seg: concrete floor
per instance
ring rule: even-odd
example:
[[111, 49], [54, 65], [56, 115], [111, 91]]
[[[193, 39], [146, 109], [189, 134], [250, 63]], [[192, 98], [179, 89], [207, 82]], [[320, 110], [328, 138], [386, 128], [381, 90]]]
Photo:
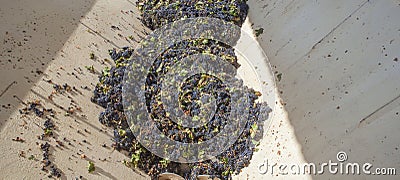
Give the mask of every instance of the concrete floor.
[[[298, 1], [250, 0], [249, 20], [242, 29], [252, 35], [254, 30], [263, 27], [265, 32], [256, 39], [265, 52], [273, 72], [265, 74], [258, 72], [261, 80], [271, 81], [274, 75], [281, 74], [281, 80], [276, 82], [277, 88], [267, 94], [266, 101], [275, 105], [274, 114], [266, 123], [269, 127], [251, 163], [236, 179], [268, 179], [272, 178], [289, 179], [395, 179], [399, 176], [346, 176], [325, 174], [319, 175], [282, 175], [278, 171], [262, 174], [258, 171], [259, 165], [267, 160], [274, 164], [326, 163], [330, 160], [337, 161], [336, 154], [341, 151], [347, 152], [347, 162], [370, 163], [375, 167], [391, 167], [400, 168], [400, 140], [397, 136], [400, 129], [400, 31], [400, 2], [396, 0], [380, 1], [376, 0]], [[88, 179], [145, 179], [149, 177], [140, 172], [134, 172], [121, 163], [129, 157], [100, 145], [111, 143], [112, 131], [98, 123], [97, 117], [101, 108], [88, 101], [97, 80], [97, 74], [91, 74], [83, 67], [93, 65], [98, 72], [109, 65], [104, 59], [108, 58], [107, 50], [114, 47], [135, 46], [137, 42], [124, 38], [131, 35], [138, 41], [146, 29], [137, 21], [138, 13], [132, 1], [102, 0], [67, 3], [63, 1], [35, 2], [19, 0], [1, 2], [0, 15], [2, 22], [0, 34], [3, 40], [0, 65], [2, 78], [0, 82], [1, 128], [0, 150], [2, 157], [0, 167], [1, 177], [7, 179], [34, 179], [47, 177], [47, 173], [40, 173], [41, 150], [36, 146], [37, 136], [43, 132], [36, 124], [43, 124], [43, 119], [20, 116], [17, 110], [25, 106], [19, 101], [40, 100], [46, 107], [55, 109], [58, 113], [57, 127], [56, 131], [58, 139], [68, 138], [73, 144], [65, 148], [56, 148], [55, 140], [48, 141], [52, 146], [51, 157], [64, 174], [62, 179], [70, 179], [81, 176]], [[52, 85], [47, 83], [48, 78], [59, 84], [67, 83], [75, 87], [88, 86], [90, 90], [79, 89], [83, 94], [70, 94], [57, 96], [50, 102], [46, 98], [53, 91]], [[64, 111], [58, 107], [68, 108], [72, 99], [83, 111], [72, 117], [64, 117]], [[96, 173], [87, 173], [87, 161], [95, 161]], [[27, 141], [21, 143], [12, 141], [17, 135]], [[95, 54], [96, 60], [89, 59], [90, 51]], [[112, 29], [111, 25], [119, 26], [121, 30]], [[37, 160], [27, 160], [32, 154]], [[81, 154], [85, 154], [86, 158], [80, 158]], [[22, 150], [26, 156], [20, 156]]]
[[[344, 151], [349, 158], [345, 162], [371, 163], [373, 168], [388, 167], [400, 168], [400, 160], [399, 151], [400, 141], [398, 137], [400, 128], [400, 64], [398, 60], [400, 56], [400, 1], [393, 0], [383, 1], [374, 0], [302, 1], [285, 1], [266, 0], [262, 1], [250, 1], [250, 12], [249, 17], [254, 29], [264, 28], [264, 32], [258, 39], [267, 56], [276, 74], [282, 74], [282, 78], [278, 85], [279, 96], [282, 100], [286, 112], [305, 161], [317, 164], [336, 160], [337, 152]], [[399, 176], [350, 176], [330, 175], [326, 173], [322, 175], [314, 175], [315, 179], [372, 179], [379, 178], [395, 179]]]

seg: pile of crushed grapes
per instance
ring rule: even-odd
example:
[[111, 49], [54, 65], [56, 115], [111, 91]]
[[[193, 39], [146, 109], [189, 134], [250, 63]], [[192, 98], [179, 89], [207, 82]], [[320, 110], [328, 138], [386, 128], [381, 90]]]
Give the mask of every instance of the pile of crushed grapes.
[[[130, 61], [136, 60], [132, 56], [134, 49], [127, 47], [120, 49], [109, 50], [109, 54], [115, 63], [115, 66], [103, 70], [94, 91], [94, 95], [91, 100], [106, 109], [99, 115], [99, 122], [114, 129], [114, 139], [113, 146], [116, 150], [128, 152], [130, 159], [124, 162], [126, 166], [139, 169], [147, 173], [152, 179], [156, 179], [161, 174], [166, 172], [178, 174], [186, 179], [196, 179], [198, 175], [208, 175], [222, 179], [231, 179], [233, 175], [240, 173], [242, 168], [247, 167], [262, 136], [265, 117], [261, 118], [259, 114], [271, 111], [265, 103], [257, 103], [256, 100], [261, 96], [260, 92], [250, 89], [248, 104], [242, 104], [250, 109], [248, 118], [240, 121], [247, 121], [243, 131], [235, 143], [219, 155], [212, 159], [194, 163], [180, 163], [161, 158], [144, 148], [135, 137], [130, 129], [124, 111], [122, 96], [124, 73]], [[173, 123], [165, 123], [156, 120], [165, 118], [153, 118], [158, 124], [158, 128], [168, 137], [173, 140], [188, 143], [196, 143], [211, 138], [217, 134], [229, 120], [228, 115], [230, 111], [229, 96], [225, 91], [226, 87], [218, 79], [206, 74], [199, 74], [191, 77], [183, 83], [179, 99], [182, 110], [188, 115], [197, 115], [202, 104], [193, 103], [204, 93], [213, 94], [216, 98], [216, 114], [207, 124], [209, 128], [186, 128]], [[184, 18], [207, 17], [217, 18], [241, 26], [247, 16], [248, 8], [245, 0], [194, 1], [180, 0], [176, 1], [164, 0], [137, 0], [137, 6], [141, 13], [141, 22], [150, 29], [154, 30], [167, 24]], [[192, 54], [208, 52], [230, 63], [236, 68], [240, 68], [233, 47], [211, 39], [190, 39], [175, 44], [158, 56], [149, 71], [146, 83], [146, 105], [149, 110], [149, 116], [154, 117], [162, 116], [162, 107], [153, 105], [155, 101], [160, 101], [161, 78], [160, 71], [165, 73], [168, 69], [168, 65]]]

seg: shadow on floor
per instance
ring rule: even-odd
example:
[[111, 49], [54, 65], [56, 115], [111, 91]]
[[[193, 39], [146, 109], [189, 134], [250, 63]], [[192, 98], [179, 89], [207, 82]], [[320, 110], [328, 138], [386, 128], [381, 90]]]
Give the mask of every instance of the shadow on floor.
[[20, 103], [18, 99], [23, 99], [35, 83], [42, 79], [45, 75], [43, 73], [47, 67], [64, 45], [77, 27], [81, 18], [85, 16], [86, 13], [90, 11], [96, 0], [74, 0], [70, 1], [58, 0], [48, 0], [36, 1], [22, 0], [18, 1], [10, 0], [1, 1], [0, 12], [0, 77], [0, 130], [12, 113], [17, 110]]

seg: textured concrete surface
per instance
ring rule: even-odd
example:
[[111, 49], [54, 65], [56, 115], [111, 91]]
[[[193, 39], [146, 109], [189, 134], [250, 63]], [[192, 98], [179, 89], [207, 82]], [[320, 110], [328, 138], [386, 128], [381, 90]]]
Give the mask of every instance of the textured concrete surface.
[[[400, 56], [400, 2], [395, 0], [381, 1], [374, 0], [334, 1], [283, 1], [266, 0], [262, 1], [250, 1], [251, 10], [249, 16], [254, 28], [264, 28], [264, 32], [258, 39], [269, 59], [275, 73], [282, 74], [282, 78], [278, 85], [279, 93], [301, 149], [302, 154], [307, 162], [320, 163], [336, 160], [336, 154], [340, 151], [346, 152], [348, 156], [347, 162], [372, 163], [374, 167], [395, 167], [398, 171], [400, 162], [399, 152], [400, 140], [398, 134], [400, 127], [400, 64], [398, 60]], [[351, 179], [379, 178], [396, 179], [398, 176], [331, 176], [326, 172], [323, 176], [318, 175], [312, 177], [316, 178]]]

